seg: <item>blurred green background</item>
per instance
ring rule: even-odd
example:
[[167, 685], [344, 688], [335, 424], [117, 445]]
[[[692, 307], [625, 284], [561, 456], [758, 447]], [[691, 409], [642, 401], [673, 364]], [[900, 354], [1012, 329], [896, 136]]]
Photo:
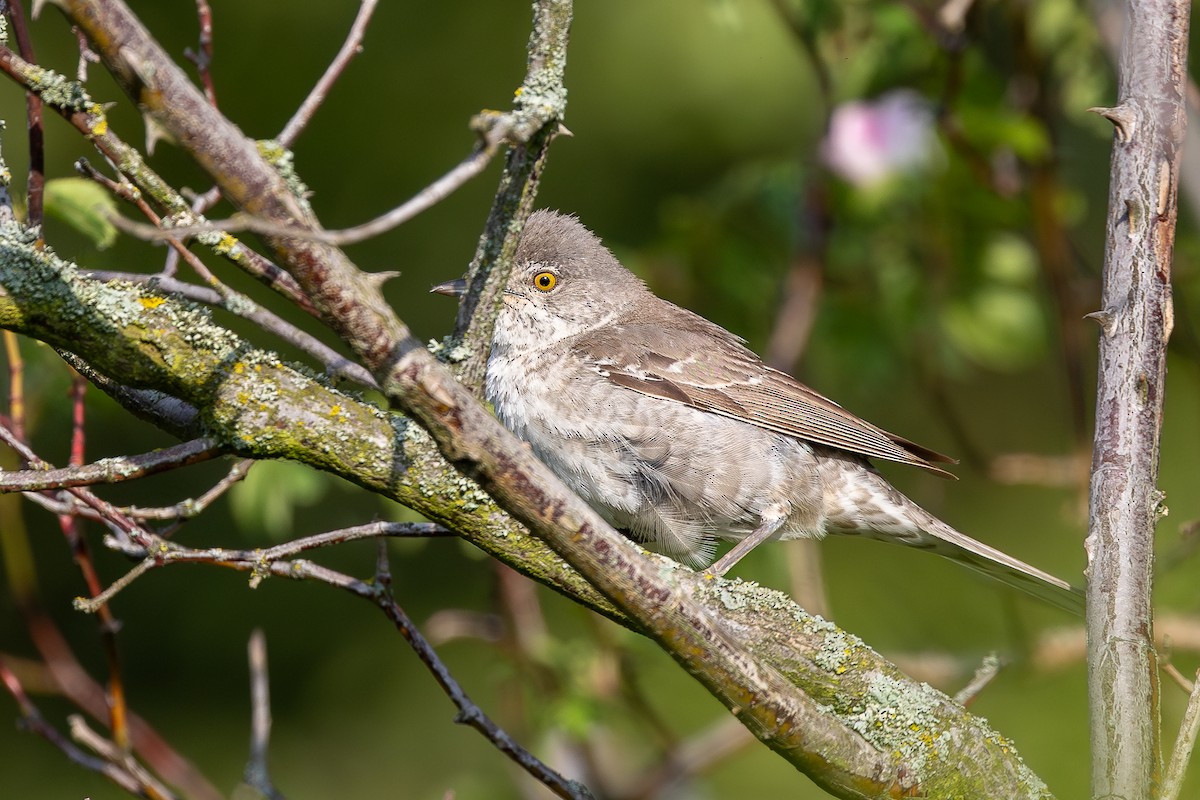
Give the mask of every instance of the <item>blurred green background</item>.
[[[1098, 307], [1111, 127], [1084, 109], [1113, 102], [1116, 89], [1094, 18], [1073, 1], [975, 2], [960, 34], [939, 33], [931, 21], [941, 2], [770, 3], [765, 0], [579, 0], [568, 58], [568, 137], [554, 142], [537, 204], [575, 213], [660, 293], [741, 334], [761, 353], [769, 344], [790, 268], [807, 257], [821, 282], [812, 335], [793, 373], [876, 424], [963, 459], [957, 483], [885, 466], [896, 485], [959, 529], [1076, 582], [1082, 568], [1095, 333], [1081, 315]], [[242, 574], [177, 565], [141, 578], [114, 602], [129, 703], [226, 793], [239, 783], [250, 732], [245, 641], [255, 627], [266, 631], [272, 667], [272, 777], [288, 797], [514, 798], [543, 796], [474, 732], [451, 724], [454, 710], [388, 623], [369, 606], [320, 586], [269, 580], [252, 592]], [[583, 774], [588, 758], [616, 795], [669, 752], [727, 714], [650, 643], [537, 589], [549, 633], [526, 646], [451, 635], [457, 623], [501, 615], [513, 592], [484, 557], [451, 539], [394, 546], [395, 592], [410, 614], [445, 642], [438, 649], [474, 700], [522, 741], [567, 774]], [[466, 121], [481, 108], [507, 108], [524, 74], [529, 3], [381, 3], [358, 56], [295, 147], [296, 165], [327, 228], [355, 225], [401, 202], [463, 158], [473, 143]], [[828, 541], [821, 546], [833, 620], [953, 694], [991, 650], [1013, 661], [974, 703], [1061, 798], [1085, 797], [1089, 778], [1085, 667], [1070, 630], [1049, 647], [1045, 634], [1078, 622], [925, 555], [863, 541]], [[276, 135], [339, 46], [359, 4], [214, 1], [214, 76], [220, 108], [252, 137]], [[268, 464], [178, 535], [186, 544], [250, 547], [406, 512], [353, 487], [289, 464]], [[473, 253], [500, 171], [495, 163], [486, 174], [404, 227], [349, 250], [364, 270], [400, 270], [387, 295], [420, 337], [436, 339], [453, 327], [453, 304], [426, 293], [431, 284], [462, 274]], [[1194, 207], [1181, 209], [1161, 482], [1171, 514], [1159, 526], [1162, 553], [1176, 553], [1200, 512], [1194, 455], [1199, 446]], [[926, 164], [871, 186], [857, 186], [824, 169], [819, 158], [828, 105], [900, 88], [917, 92], [941, 120]], [[32, 542], [42, 603], [96, 678], [106, 671], [95, 620], [70, 610], [83, 588], [53, 516], [10, 495], [0, 498], [0, 522]], [[0, 725], [0, 797], [124, 797], [102, 778], [72, 766], [44, 741]], [[824, 797], [778, 757], [752, 742], [661, 797]], [[47, 349], [25, 341], [32, 441], [42, 457], [64, 464], [70, 435], [69, 376]], [[1197, 666], [1196, 563], [1164, 558], [1156, 603], [1175, 636], [1174, 663], [1187, 675]], [[94, 391], [89, 395], [88, 458], [137, 452], [172, 443]], [[124, 238], [102, 252], [57, 218], [46, 222], [49, 243], [89, 268], [154, 272], [165, 252]], [[194, 497], [223, 474], [223, 465], [210, 464], [100, 492], [111, 501], [149, 506]], [[186, 0], [132, 2], [153, 34], [179, 59], [197, 42], [194, 4]], [[32, 26], [40, 62], [71, 74], [76, 66], [76, 41], [54, 8]], [[123, 139], [140, 144], [144, 129], [135, 108], [95, 65], [88, 84]], [[4, 153], [20, 186], [26, 165], [22, 93], [0, 81]], [[102, 160], [52, 113], [47, 120], [48, 177], [69, 177], [74, 159]], [[783, 544], [755, 551], [738, 573], [782, 589], [790, 585]], [[178, 186], [207, 190], [206, 178], [170, 144], [160, 142], [151, 163]], [[35, 656], [9, 591], [0, 591], [0, 653]], [[374, 548], [364, 542], [317, 557], [337, 568], [368, 577]], [[1173, 742], [1185, 695], [1163, 681], [1164, 742]], [[88, 530], [103, 580], [116, 579], [130, 564], [103, 551], [96, 526]], [[60, 730], [71, 709], [53, 696], [34, 697]], [[218, 265], [222, 278], [287, 314], [252, 284]], [[830, 92], [825, 100], [805, 39], [825, 66]], [[269, 347], [281, 346], [233, 320], [230, 325]], [[15, 704], [1, 695], [0, 715], [16, 720]]]

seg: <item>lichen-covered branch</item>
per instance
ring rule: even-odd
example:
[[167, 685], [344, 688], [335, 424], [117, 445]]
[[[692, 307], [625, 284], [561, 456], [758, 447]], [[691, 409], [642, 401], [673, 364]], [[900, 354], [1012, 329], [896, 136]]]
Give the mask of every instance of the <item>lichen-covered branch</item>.
[[1101, 325], [1100, 362], [1091, 488], [1087, 609], [1093, 797], [1145, 798], [1155, 794], [1161, 771], [1157, 666], [1153, 640], [1151, 600], [1154, 528], [1162, 509], [1157, 479], [1165, 374], [1165, 351], [1172, 324], [1170, 276], [1174, 243], [1181, 145], [1186, 127], [1185, 95], [1190, 4], [1184, 0], [1129, 0], [1121, 50], [1117, 107], [1096, 110], [1115, 124], [1111, 172], [1102, 309], [1092, 315]]
[[327, 386], [215, 325], [205, 310], [159, 295], [142, 285], [89, 281], [12, 224], [0, 228], [0, 327], [73, 349], [101, 373], [118, 374], [137, 389], [167, 391], [198, 409], [197, 426], [228, 451], [259, 458], [291, 458], [341, 476], [412, 507], [452, 529], [509, 565], [631, 628], [667, 640], [666, 628], [681, 631], [667, 646], [686, 649], [696, 662], [730, 663], [761, 678], [728, 684], [740, 688], [741, 718], [761, 738], [839, 797], [878, 797], [919, 790], [932, 797], [978, 796], [1049, 797], [1044, 785], [1022, 765], [1011, 744], [944, 695], [906, 677], [854, 637], [803, 611], [784, 595], [738, 581], [706, 580], [662, 557], [640, 553], [623, 540], [612, 556], [623, 571], [635, 559], [662, 620], [647, 620], [617, 608], [545, 546], [501, 511], [477, 485], [451, 469], [422, 428]]

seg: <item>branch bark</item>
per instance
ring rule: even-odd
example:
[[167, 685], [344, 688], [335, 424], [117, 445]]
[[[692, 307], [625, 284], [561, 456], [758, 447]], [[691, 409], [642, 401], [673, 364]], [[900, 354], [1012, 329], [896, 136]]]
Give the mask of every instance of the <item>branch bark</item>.
[[1102, 310], [1092, 315], [1101, 325], [1099, 378], [1091, 488], [1087, 613], [1093, 797], [1150, 798], [1161, 778], [1157, 665], [1153, 641], [1151, 600], [1154, 527], [1163, 509], [1157, 482], [1166, 346], [1172, 325], [1170, 273], [1175, 232], [1180, 149], [1186, 127], [1185, 90], [1190, 3], [1185, 0], [1129, 0], [1121, 52], [1117, 107], [1096, 110], [1115, 124], [1111, 172]]

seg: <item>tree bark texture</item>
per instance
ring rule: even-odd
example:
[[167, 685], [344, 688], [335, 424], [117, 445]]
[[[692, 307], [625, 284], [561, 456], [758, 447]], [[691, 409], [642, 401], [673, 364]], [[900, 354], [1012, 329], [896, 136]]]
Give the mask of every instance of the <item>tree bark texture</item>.
[[1186, 127], [1185, 96], [1189, 3], [1184, 0], [1129, 0], [1121, 50], [1117, 107], [1097, 110], [1114, 124], [1102, 309], [1092, 315], [1100, 324], [1098, 400], [1091, 487], [1087, 613], [1093, 797], [1149, 798], [1156, 789], [1161, 771], [1157, 666], [1152, 635], [1151, 599], [1154, 527], [1162, 509], [1157, 480], [1167, 341], [1172, 327], [1170, 275], [1177, 209], [1177, 187], [1181, 145]]

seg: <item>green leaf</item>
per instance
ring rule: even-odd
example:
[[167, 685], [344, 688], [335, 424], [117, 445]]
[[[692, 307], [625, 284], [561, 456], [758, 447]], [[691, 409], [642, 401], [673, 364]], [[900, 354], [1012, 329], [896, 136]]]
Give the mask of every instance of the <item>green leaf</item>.
[[98, 248], [105, 249], [113, 244], [117, 235], [117, 230], [110, 220], [110, 216], [116, 213], [116, 204], [111, 194], [92, 181], [79, 177], [52, 179], [45, 184], [44, 205], [45, 213], [61, 220], [92, 240]]
[[328, 484], [321, 474], [310, 468], [297, 463], [285, 461], [259, 461], [247, 474], [243, 481], [233, 487], [230, 493], [230, 505], [233, 516], [243, 530], [265, 532], [271, 539], [282, 539], [293, 534], [295, 512], [299, 508], [314, 505], [324, 496]]

